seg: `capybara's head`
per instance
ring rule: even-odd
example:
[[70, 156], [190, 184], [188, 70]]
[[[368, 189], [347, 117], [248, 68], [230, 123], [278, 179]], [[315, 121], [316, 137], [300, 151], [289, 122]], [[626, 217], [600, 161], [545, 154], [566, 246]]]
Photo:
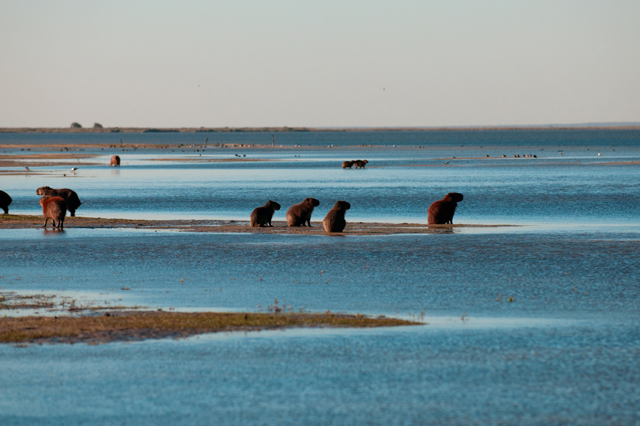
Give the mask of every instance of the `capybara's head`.
[[44, 186], [39, 188], [38, 188], [36, 192], [37, 195], [45, 195], [46, 190], [47, 191], [51, 191], [52, 189], [52, 188], [48, 186]]
[[346, 210], [350, 209], [350, 203], [349, 203], [345, 201], [337, 201], [334, 206], [333, 209], [340, 210]]
[[274, 210], [280, 210], [281, 206], [280, 204], [274, 201], [269, 200], [266, 205], [266, 207], [268, 207]]
[[363, 160], [363, 161], [366, 165], [368, 162], [368, 160]]
[[314, 207], [319, 206], [320, 202], [317, 199], [313, 198], [307, 198], [303, 201], [307, 204], [309, 204]]
[[443, 201], [450, 202], [459, 202], [463, 200], [463, 195], [459, 193], [451, 192], [453, 193], [449, 193], [444, 197]]

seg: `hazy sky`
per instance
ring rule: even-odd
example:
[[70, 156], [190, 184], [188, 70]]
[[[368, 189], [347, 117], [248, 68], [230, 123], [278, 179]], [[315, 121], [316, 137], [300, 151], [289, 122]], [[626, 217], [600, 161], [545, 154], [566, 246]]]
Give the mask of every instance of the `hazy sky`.
[[344, 1], [159, 1], [58, 1], [0, 0], [0, 127], [31, 126], [67, 127], [75, 120], [87, 127], [98, 121], [105, 126], [413, 126], [531, 124], [640, 121], [640, 0], [432, 1]]

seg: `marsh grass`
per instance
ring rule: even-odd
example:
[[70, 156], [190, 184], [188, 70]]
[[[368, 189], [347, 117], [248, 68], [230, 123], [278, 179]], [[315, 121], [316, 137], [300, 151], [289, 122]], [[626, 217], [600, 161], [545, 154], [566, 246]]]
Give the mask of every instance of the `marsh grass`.
[[71, 343], [84, 342], [92, 344], [110, 342], [165, 338], [180, 338], [206, 333], [241, 331], [253, 331], [299, 327], [308, 327], [363, 328], [420, 325], [420, 323], [385, 317], [372, 318], [362, 315], [282, 313], [182, 313], [157, 311], [155, 312], [113, 312], [99, 316], [59, 317], [41, 317], [37, 316], [0, 318], [0, 343]]

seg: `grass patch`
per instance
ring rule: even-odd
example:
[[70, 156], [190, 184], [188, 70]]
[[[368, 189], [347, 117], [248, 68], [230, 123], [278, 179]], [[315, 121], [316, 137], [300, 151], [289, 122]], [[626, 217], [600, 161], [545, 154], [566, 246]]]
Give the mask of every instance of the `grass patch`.
[[384, 317], [373, 318], [361, 315], [284, 313], [182, 313], [159, 311], [155, 312], [115, 312], [97, 316], [65, 317], [41, 317], [37, 316], [0, 318], [0, 343], [72, 343], [83, 342], [91, 344], [105, 343], [115, 341], [126, 341], [165, 338], [169, 337], [182, 338], [197, 334], [236, 331], [252, 331], [298, 327], [345, 327], [362, 328], [419, 325], [420, 323]]

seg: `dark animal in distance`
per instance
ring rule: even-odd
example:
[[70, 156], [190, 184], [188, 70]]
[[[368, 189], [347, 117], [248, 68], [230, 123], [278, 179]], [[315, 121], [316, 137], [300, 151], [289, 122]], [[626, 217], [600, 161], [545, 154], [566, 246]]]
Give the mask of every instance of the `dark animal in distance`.
[[4, 211], [4, 215], [9, 213], [9, 206], [12, 202], [12, 198], [5, 192], [0, 190], [0, 208]]
[[253, 210], [250, 217], [250, 227], [262, 227], [267, 226], [272, 227], [271, 221], [275, 210], [280, 210], [281, 206], [276, 202], [269, 200], [263, 207], [259, 207]]
[[111, 157], [110, 164], [110, 168], [111, 166], [115, 167], [119, 167], [121, 161], [119, 156], [118, 155], [114, 155]]
[[354, 162], [356, 167], [355, 167], [356, 169], [361, 168], [361, 169], [365, 168], [365, 166], [368, 162], [368, 160], [355, 160]]
[[350, 209], [350, 204], [345, 201], [337, 201], [332, 209], [327, 214], [323, 221], [323, 226], [326, 232], [330, 233], [335, 232], [342, 232], [346, 225], [345, 216], [346, 210]]
[[291, 227], [298, 226], [305, 226], [305, 224], [310, 227], [310, 221], [312, 213], [315, 207], [320, 204], [318, 200], [313, 198], [307, 198], [301, 202], [290, 207], [286, 214], [286, 218], [289, 226]]
[[37, 188], [36, 194], [41, 196], [52, 197], [58, 196], [64, 198], [66, 203], [66, 207], [70, 213], [70, 216], [74, 217], [76, 209], [82, 204], [76, 192], [70, 189], [65, 188], [59, 189], [53, 189], [47, 186]]
[[432, 203], [428, 210], [428, 224], [453, 224], [452, 220], [457, 206], [457, 203], [463, 200], [463, 194], [453, 192], [447, 194], [442, 200]]
[[50, 218], [53, 222], [53, 228], [63, 229], [64, 220], [67, 210], [65, 199], [59, 196], [49, 197], [45, 197], [40, 198], [40, 203], [43, 208], [43, 214], [45, 219], [44, 228], [46, 228], [47, 223]]
[[342, 167], [343, 169], [347, 168], [351, 169], [354, 164], [354, 161], [346, 161], [342, 163]]

